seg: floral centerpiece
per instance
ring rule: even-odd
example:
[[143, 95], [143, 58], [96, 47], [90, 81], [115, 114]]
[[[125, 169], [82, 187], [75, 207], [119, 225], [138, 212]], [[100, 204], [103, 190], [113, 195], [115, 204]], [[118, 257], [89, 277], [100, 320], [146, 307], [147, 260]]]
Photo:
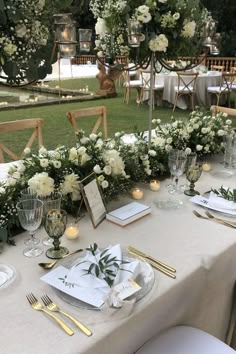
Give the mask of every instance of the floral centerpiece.
[[[81, 200], [80, 181], [93, 172], [95, 173], [106, 200], [111, 199], [129, 191], [136, 182], [147, 182], [151, 179], [162, 176], [168, 173], [168, 153], [173, 148], [185, 149], [186, 154], [195, 151], [200, 155], [217, 154], [224, 149], [223, 141], [224, 137], [231, 129], [231, 122], [225, 114], [219, 113], [214, 118], [197, 110], [191, 113], [188, 121], [173, 120], [169, 124], [164, 124], [159, 120], [154, 120], [155, 134], [149, 143], [145, 134], [135, 133], [131, 143], [126, 143], [124, 132], [118, 132], [111, 138], [103, 140], [101, 133], [86, 135], [82, 130], [77, 133], [78, 142], [76, 146], [71, 148], [61, 146], [50, 152], [42, 146], [37, 154], [33, 154], [30, 149], [26, 148], [24, 159], [14, 167], [10, 167], [8, 179], [0, 184], [0, 232], [0, 239], [6, 238], [6, 233], [9, 233], [11, 226], [17, 223], [16, 203], [22, 189], [28, 186], [35, 190], [38, 195], [43, 197], [49, 195], [54, 191], [62, 192], [63, 208], [74, 215], [78, 209]], [[2, 232], [5, 236], [1, 237]]]
[[0, 0], [0, 76], [6, 79], [9, 84], [18, 85], [26, 80], [31, 81], [37, 79], [43, 79], [52, 70], [50, 60], [53, 42], [53, 26], [52, 15], [57, 10], [68, 5], [71, 1], [62, 2], [58, 0], [53, 1], [37, 0]]
[[96, 47], [100, 55], [124, 55], [129, 53], [127, 30], [127, 19], [137, 20], [142, 27], [142, 31], [140, 49], [139, 53], [140, 59], [146, 58], [151, 52], [155, 54], [157, 58], [166, 58], [170, 59], [185, 55], [189, 55], [193, 56], [200, 53], [202, 30], [207, 13], [206, 9], [202, 7], [199, 0], [102, 0], [90, 0], [90, 8], [95, 18], [97, 18], [96, 33], [99, 37], [96, 43]]
[[153, 125], [154, 123], [160, 139], [166, 144], [165, 147], [167, 151], [173, 148], [182, 149], [186, 149], [187, 153], [196, 152], [200, 156], [218, 154], [224, 150], [224, 136], [228, 134], [232, 129], [232, 121], [227, 118], [227, 114], [219, 113], [213, 118], [211, 114], [204, 113], [198, 108], [196, 110], [190, 113], [190, 119], [187, 121], [179, 120], [172, 118], [171, 122], [163, 126], [160, 120], [153, 120]]

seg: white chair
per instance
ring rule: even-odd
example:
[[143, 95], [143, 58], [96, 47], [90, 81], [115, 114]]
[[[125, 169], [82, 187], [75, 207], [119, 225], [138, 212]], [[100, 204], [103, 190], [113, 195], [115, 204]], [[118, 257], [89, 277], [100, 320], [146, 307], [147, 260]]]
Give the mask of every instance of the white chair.
[[161, 332], [158, 336], [154, 337], [144, 344], [135, 354], [235, 354], [236, 352], [230, 347], [218, 339], [211, 335], [201, 330], [192, 327], [184, 326], [176, 326], [178, 327], [173, 327], [165, 331]]

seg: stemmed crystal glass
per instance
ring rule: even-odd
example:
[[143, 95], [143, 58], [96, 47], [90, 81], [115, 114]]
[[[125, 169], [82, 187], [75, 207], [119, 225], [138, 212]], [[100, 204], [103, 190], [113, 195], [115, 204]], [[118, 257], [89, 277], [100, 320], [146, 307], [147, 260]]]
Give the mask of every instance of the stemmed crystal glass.
[[175, 182], [175, 186], [171, 189], [169, 191], [170, 194], [178, 194], [182, 193], [182, 192], [178, 185], [179, 178], [184, 172], [186, 161], [186, 155], [184, 151], [178, 150], [174, 155], [169, 157], [169, 165], [171, 173], [172, 174], [173, 174]]
[[[49, 210], [55, 209], [60, 210], [61, 206], [61, 202], [62, 194], [59, 192], [52, 192], [51, 194], [45, 197], [40, 197], [38, 198], [44, 202], [43, 222], [44, 225], [46, 217], [46, 216]], [[53, 244], [53, 239], [50, 237], [48, 237], [42, 241], [43, 244], [47, 246], [52, 246]]]
[[63, 257], [65, 255], [69, 253], [68, 249], [60, 246], [60, 239], [64, 233], [66, 228], [67, 220], [67, 215], [66, 211], [62, 210], [52, 209], [50, 210], [49, 210], [45, 218], [45, 222], [44, 225], [45, 229], [48, 234], [53, 240], [53, 246], [55, 247], [49, 248], [46, 252], [46, 256], [53, 259], [59, 259]]
[[16, 206], [20, 223], [23, 228], [28, 231], [31, 237], [31, 242], [32, 243], [28, 242], [28, 247], [23, 252], [24, 255], [28, 257], [35, 257], [41, 255], [43, 251], [40, 247], [36, 246], [35, 241], [34, 235], [36, 231], [39, 227], [42, 221], [43, 213], [43, 202], [38, 199], [29, 199], [27, 200], [23, 200], [18, 202]]
[[172, 188], [173, 190], [175, 186], [174, 181], [174, 176], [173, 172], [171, 168], [172, 159], [176, 158], [176, 154], [177, 155], [179, 150], [175, 149], [173, 149], [169, 152], [168, 159], [168, 165], [170, 172], [170, 183], [167, 184], [166, 187], [167, 188], [171, 190]]
[[197, 182], [201, 175], [202, 171], [202, 164], [200, 163], [196, 163], [188, 165], [186, 172], [186, 176], [189, 182], [190, 182], [190, 186], [189, 190], [185, 190], [184, 193], [185, 194], [189, 196], [193, 196], [201, 194], [193, 188], [195, 188], [195, 183]]
[[185, 183], [182, 185], [180, 185], [181, 190], [184, 191], [189, 188], [189, 184], [187, 179], [186, 177], [186, 173], [188, 166], [193, 164], [196, 163], [197, 159], [197, 153], [193, 152], [189, 154], [188, 153], [186, 157], [185, 172]]
[[[24, 189], [20, 192], [20, 201], [27, 200], [37, 199], [37, 195], [35, 191], [29, 187]], [[23, 242], [28, 246], [36, 245], [41, 241], [38, 238], [34, 237], [33, 238], [29, 235], [27, 239]]]

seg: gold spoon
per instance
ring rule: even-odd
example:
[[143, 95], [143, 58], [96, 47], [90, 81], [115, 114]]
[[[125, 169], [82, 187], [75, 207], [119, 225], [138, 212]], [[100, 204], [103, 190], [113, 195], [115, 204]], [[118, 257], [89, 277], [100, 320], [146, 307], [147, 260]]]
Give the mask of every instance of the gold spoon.
[[49, 269], [53, 268], [56, 263], [60, 260], [67, 257], [68, 256], [78, 253], [83, 251], [83, 249], [79, 249], [74, 251], [70, 253], [69, 252], [66, 256], [65, 254], [61, 259], [58, 259], [52, 262], [40, 263], [37, 264], [44, 269]]

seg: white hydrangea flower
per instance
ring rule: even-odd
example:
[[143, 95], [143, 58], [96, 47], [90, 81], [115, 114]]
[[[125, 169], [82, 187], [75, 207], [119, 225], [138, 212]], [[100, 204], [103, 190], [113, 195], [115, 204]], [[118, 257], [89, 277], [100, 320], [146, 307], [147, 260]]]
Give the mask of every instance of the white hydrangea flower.
[[157, 155], [156, 151], [151, 149], [152, 150], [149, 150], [148, 154], [153, 157], [155, 157]]
[[196, 23], [197, 22], [193, 21], [186, 22], [186, 20], [182, 31], [181, 34], [184, 38], [192, 38], [194, 36], [196, 27]]
[[150, 50], [154, 52], [158, 51], [162, 52], [166, 52], [168, 45], [168, 41], [167, 37], [163, 34], [159, 34], [161, 35], [154, 36], [156, 37], [152, 39], [149, 42], [149, 46]]
[[44, 172], [40, 173], [36, 173], [28, 182], [28, 186], [32, 189], [35, 190], [38, 196], [47, 196], [51, 194], [54, 190], [54, 181], [50, 176], [49, 178], [48, 173]]

